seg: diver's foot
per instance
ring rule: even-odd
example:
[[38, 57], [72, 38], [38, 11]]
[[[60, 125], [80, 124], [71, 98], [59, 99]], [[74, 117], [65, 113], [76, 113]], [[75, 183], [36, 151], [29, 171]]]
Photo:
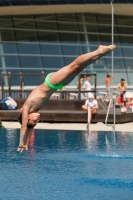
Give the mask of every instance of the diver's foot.
[[109, 53], [115, 49], [116, 47], [116, 45], [114, 44], [112, 45], [106, 46], [100, 45], [98, 48], [99, 53], [103, 56], [104, 55]]

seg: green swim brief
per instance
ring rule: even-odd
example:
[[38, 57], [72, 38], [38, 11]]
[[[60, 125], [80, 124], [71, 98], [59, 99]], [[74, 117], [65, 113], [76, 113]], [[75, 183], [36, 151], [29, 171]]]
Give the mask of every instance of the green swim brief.
[[55, 90], [62, 89], [63, 85], [63, 83], [61, 83], [57, 85], [55, 85], [51, 84], [50, 79], [50, 75], [53, 73], [49, 73], [46, 77], [44, 83], [50, 88]]

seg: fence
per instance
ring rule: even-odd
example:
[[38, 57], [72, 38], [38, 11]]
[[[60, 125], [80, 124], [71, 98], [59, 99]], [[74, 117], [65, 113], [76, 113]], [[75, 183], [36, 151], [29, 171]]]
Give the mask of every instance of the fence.
[[[15, 99], [26, 99], [29, 95], [31, 93], [32, 89], [26, 89], [26, 88], [24, 84], [23, 77], [26, 76], [40, 76], [42, 79], [42, 83], [44, 82], [44, 78], [45, 78], [47, 74], [44, 73], [44, 72], [36, 74], [25, 74], [21, 73], [17, 74], [12, 74], [9, 72], [8, 74], [4, 74], [2, 71], [1, 76], [2, 76], [1, 79], [2, 82], [1, 85], [2, 99], [7, 98], [5, 97], [10, 96]], [[90, 76], [94, 76], [94, 90], [88, 91], [90, 90], [81, 90], [81, 88], [72, 90], [70, 89], [63, 90], [59, 90], [54, 93], [51, 98], [53, 97], [55, 99], [60, 98], [58, 99], [63, 99], [63, 95], [65, 94], [69, 94], [74, 97], [72, 98], [75, 99], [75, 98], [80, 100], [81, 98], [81, 93], [92, 92], [95, 94], [95, 98], [96, 96], [96, 92], [97, 88], [96, 87], [96, 79], [97, 81], [96, 73], [92, 73], [94, 74], [89, 74]], [[19, 87], [19, 89], [13, 89], [11, 83], [11, 78], [16, 77], [14, 76], [19, 76], [20, 78], [20, 84], [17, 88]], [[4, 84], [4, 78], [7, 77], [8, 83], [8, 87], [5, 87]], [[80, 82], [80, 78], [81, 74], [79, 74], [78, 77], [78, 78]], [[85, 73], [81, 75], [86, 75]]]

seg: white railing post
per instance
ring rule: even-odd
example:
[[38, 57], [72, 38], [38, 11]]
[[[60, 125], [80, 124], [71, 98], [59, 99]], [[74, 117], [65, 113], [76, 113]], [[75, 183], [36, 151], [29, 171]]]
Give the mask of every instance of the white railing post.
[[88, 104], [88, 108], [87, 119], [87, 131], [89, 131], [89, 127], [91, 119], [90, 118], [91, 114], [90, 113], [90, 108]]

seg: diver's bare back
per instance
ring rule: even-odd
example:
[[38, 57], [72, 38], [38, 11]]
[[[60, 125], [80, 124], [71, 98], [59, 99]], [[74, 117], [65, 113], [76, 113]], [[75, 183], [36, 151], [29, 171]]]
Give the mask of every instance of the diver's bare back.
[[36, 112], [42, 108], [44, 104], [48, 101], [51, 95], [54, 91], [54, 90], [49, 88], [45, 83], [44, 83], [40, 85], [33, 90], [30, 94], [25, 102], [23, 108], [24, 106], [28, 107], [29, 112], [27, 113], [31, 113]]

